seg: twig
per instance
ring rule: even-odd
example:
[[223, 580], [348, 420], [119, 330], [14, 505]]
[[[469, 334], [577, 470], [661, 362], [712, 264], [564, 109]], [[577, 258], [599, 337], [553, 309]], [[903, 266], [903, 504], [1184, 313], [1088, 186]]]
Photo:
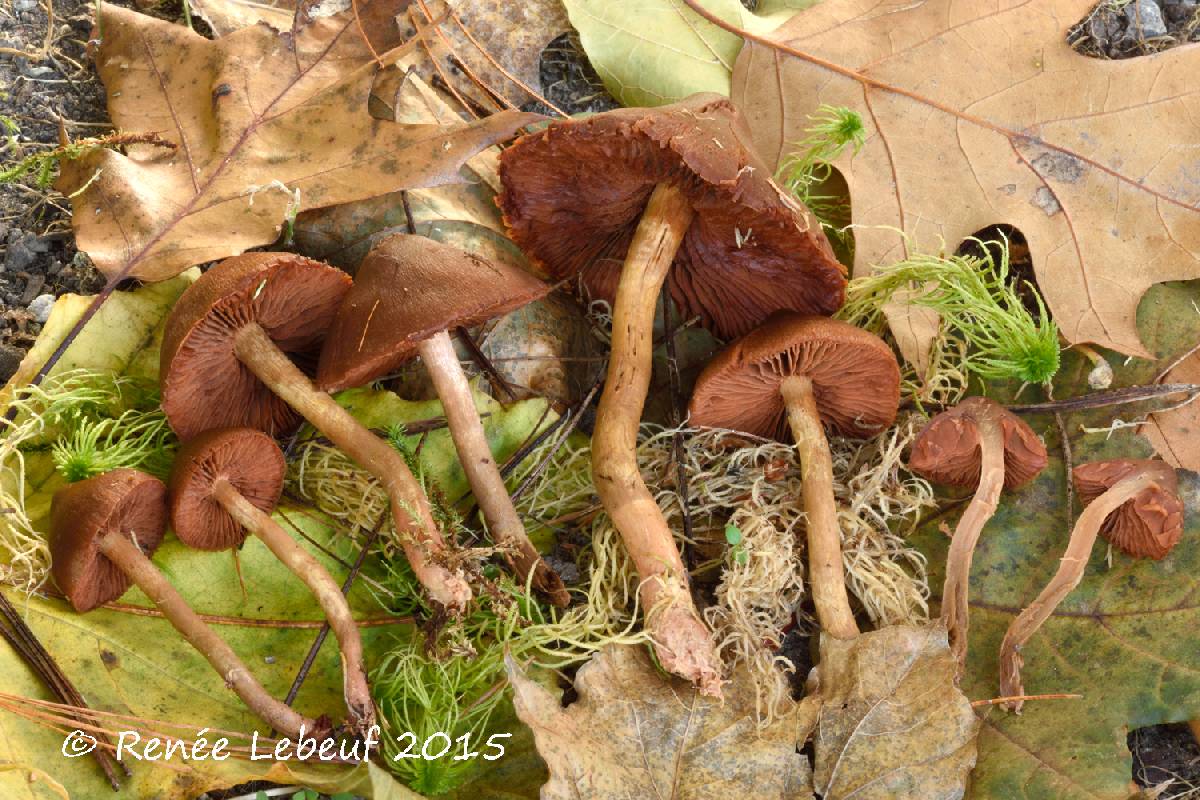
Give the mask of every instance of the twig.
[[[284, 700], [285, 704], [290, 706], [294, 701], [309, 673], [318, 653], [330, 631], [329, 622], [326, 620], [319, 631], [298, 672]], [[342, 586], [342, 595], [347, 595], [356, 579], [370, 549], [374, 544], [388, 515], [386, 510], [379, 518], [371, 530], [348, 574]]]
[[1135, 403], [1175, 394], [1187, 394], [1194, 397], [1200, 395], [1200, 384], [1150, 384], [1128, 387], [1109, 391], [1093, 393], [1077, 397], [1039, 403], [1007, 406], [1008, 410], [1017, 413], [1044, 413], [1056, 411], [1066, 413], [1083, 410]]
[[456, 329], [457, 337], [466, 347], [474, 364], [484, 372], [493, 388], [498, 392], [503, 391], [508, 397], [510, 401], [516, 401], [516, 395], [512, 386], [500, 373], [495, 366], [483, 352], [465, 327], [459, 326]]
[[[0, 633], [41, 679], [64, 704], [80, 709], [72, 715], [82, 724], [89, 724], [97, 721], [86, 713], [89, 709], [87, 703], [50, 654], [36, 637], [5, 595], [0, 591], [0, 611], [8, 625], [0, 624]], [[115, 760], [105, 748], [97, 748], [92, 752], [115, 792], [121, 785], [115, 770]], [[122, 768], [127, 776], [131, 775], [128, 766], [122, 763]], [[108, 737], [104, 735], [103, 740], [110, 744]]]
[[1066, 699], [1079, 699], [1084, 696], [1081, 694], [1044, 694], [1040, 695], [1022, 695], [1003, 697], [984, 700], [970, 701], [973, 708], [985, 706], [991, 706], [1016, 701], [1043, 700]]
[[524, 479], [511, 496], [514, 503], [525, 493], [548, 467], [559, 449], [579, 425], [587, 410], [603, 384], [603, 372], [580, 403], [570, 422], [565, 426], [541, 461]]

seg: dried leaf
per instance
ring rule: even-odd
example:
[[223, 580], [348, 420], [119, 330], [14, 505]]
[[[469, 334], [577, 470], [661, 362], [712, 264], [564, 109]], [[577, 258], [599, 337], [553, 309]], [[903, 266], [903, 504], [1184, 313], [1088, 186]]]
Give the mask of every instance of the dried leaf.
[[102, 149], [63, 166], [59, 187], [73, 198], [73, 220], [79, 244], [107, 276], [131, 275], [150, 280], [167, 278], [193, 265], [275, 241], [285, 220], [294, 212], [367, 198], [402, 189], [456, 182], [460, 165], [480, 149], [501, 140], [538, 117], [517, 112], [498, 114], [475, 124], [403, 126], [371, 118], [366, 107], [377, 69], [350, 10], [318, 17], [318, 6], [299, 16], [294, 32], [278, 33], [260, 24], [211, 42], [185, 28], [102, 3], [97, 24], [103, 35], [95, 61], [108, 92], [110, 117], [119, 129], [156, 131], [177, 149], [136, 144], [126, 155]]
[[[610, 93], [625, 106], [655, 106], [675, 102], [699, 91], [729, 94], [731, 73], [743, 40], [700, 18], [677, 0], [563, 0], [572, 25], [577, 29], [585, 52]], [[722, 19], [752, 30], [767, 32], [788, 18], [795, 10], [807, 7], [817, 0], [772, 0], [759, 3], [756, 13], [751, 13], [737, 0], [707, 0], [705, 7]]]
[[609, 646], [580, 668], [574, 681], [579, 698], [564, 709], [558, 696], [529, 679], [516, 663], [507, 664], [518, 717], [533, 729], [538, 749], [550, 768], [550, 780], [541, 790], [541, 800], [623, 800], [631, 797], [669, 800], [811, 798], [809, 766], [797, 750], [813, 721], [811, 704], [800, 706], [764, 730], [756, 728], [753, 691], [745, 681], [726, 686], [724, 703], [700, 696], [690, 685], [657, 671], [643, 647]]
[[[1191, 110], [1199, 98], [1200, 49], [1183, 47], [1120, 63], [1090, 59], [1074, 52], [1066, 42], [1066, 30], [1089, 11], [1095, 0], [1058, 0], [1033, 9], [1019, 0], [932, 0], [915, 4], [903, 0], [830, 0], [796, 16], [769, 37], [800, 55], [786, 53], [758, 41], [748, 42], [735, 67], [732, 96], [746, 114], [765, 157], [775, 163], [801, 138], [819, 104], [846, 106], [860, 113], [867, 129], [866, 145], [856, 154], [848, 151], [835, 163], [848, 180], [853, 200], [857, 273], [901, 259], [913, 247], [933, 253], [997, 222], [1015, 225], [1028, 239], [1041, 289], [1065, 337], [1072, 342], [1095, 342], [1133, 355], [1148, 355], [1134, 326], [1138, 299], [1154, 283], [1200, 275], [1200, 173], [1195, 150], [1185, 145], [1196, 138]], [[917, 343], [927, 344], [932, 335], [928, 325], [917, 332]]]
[[895, 798], [957, 798], [963, 795], [968, 774], [975, 763], [979, 722], [966, 698], [955, 685], [956, 662], [948, 648], [946, 631], [939, 627], [890, 626], [846, 641], [822, 635], [820, 664], [817, 668], [822, 711], [815, 735], [814, 785], [819, 796], [828, 800], [850, 797], [887, 800]]
[[[1143, 434], [1150, 442], [1157, 453], [1174, 466], [1196, 471], [1200, 471], [1200, 421], [1200, 402], [1194, 401], [1180, 408], [1151, 415], [1148, 424], [1142, 428]], [[1164, 376], [1164, 382], [1200, 384], [1200, 354], [1191, 354]]]

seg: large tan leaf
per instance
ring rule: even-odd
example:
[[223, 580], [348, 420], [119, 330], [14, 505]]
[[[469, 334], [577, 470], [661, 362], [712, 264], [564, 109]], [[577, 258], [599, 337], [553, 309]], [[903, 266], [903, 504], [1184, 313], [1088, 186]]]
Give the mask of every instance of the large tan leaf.
[[[275, 241], [289, 213], [371, 197], [404, 188], [422, 187], [458, 181], [458, 167], [478, 150], [504, 138], [537, 117], [516, 112], [495, 115], [475, 124], [401, 125], [372, 118], [366, 107], [377, 69], [347, 3], [333, 3], [334, 15], [322, 5], [300, 13], [292, 31], [280, 33], [260, 24], [211, 41], [185, 28], [102, 3], [96, 24], [101, 40], [95, 62], [108, 93], [110, 117], [120, 130], [155, 131], [177, 148], [136, 144], [126, 155], [102, 149], [63, 166], [59, 187], [73, 198], [73, 220], [79, 245], [106, 275], [132, 275], [153, 281], [172, 276], [187, 267]], [[360, 13], [387, 20], [396, 0], [359, 4]], [[387, 33], [371, 40], [378, 48], [396, 40]]]
[[811, 796], [809, 765], [796, 750], [812, 725], [811, 704], [803, 704], [762, 731], [756, 728], [753, 690], [746, 681], [726, 686], [724, 703], [700, 696], [688, 683], [666, 675], [654, 667], [644, 647], [614, 645], [606, 648], [580, 669], [574, 682], [579, 699], [563, 709], [559, 696], [530, 679], [510, 660], [509, 671], [518, 717], [533, 729], [537, 747], [550, 769], [550, 778], [541, 791], [541, 800], [615, 800], [629, 798], [658, 798], [662, 800], [726, 800], [742, 798], [799, 800]]
[[1066, 45], [1066, 31], [1094, 5], [1094, 0], [926, 0], [830, 0], [799, 14], [768, 37], [790, 52], [767, 46], [767, 37], [755, 36], [742, 51], [735, 67], [732, 96], [750, 120], [757, 142], [770, 162], [782, 157], [810, 124], [807, 116], [823, 103], [850, 107], [862, 115], [868, 136], [862, 151], [837, 160], [852, 193], [857, 273], [903, 258], [910, 247], [896, 229], [906, 232], [917, 249], [936, 252], [993, 223], [1013, 223], [1028, 237], [1040, 287], [1065, 337], [1072, 342], [1094, 342], [1131, 354], [1147, 356], [1134, 324], [1138, 299], [1154, 283], [1200, 275], [1200, 156], [1194, 146], [1200, 98], [1200, 48], [1182, 47], [1130, 61], [1113, 62], [1084, 58]]
[[955, 661], [949, 650], [944, 627], [890, 626], [846, 641], [822, 635], [818, 687], [823, 706], [815, 737], [814, 783], [819, 795], [827, 800], [852, 797], [867, 800], [958, 798], [964, 794], [967, 776], [975, 763], [979, 722], [964, 694], [955, 686]]

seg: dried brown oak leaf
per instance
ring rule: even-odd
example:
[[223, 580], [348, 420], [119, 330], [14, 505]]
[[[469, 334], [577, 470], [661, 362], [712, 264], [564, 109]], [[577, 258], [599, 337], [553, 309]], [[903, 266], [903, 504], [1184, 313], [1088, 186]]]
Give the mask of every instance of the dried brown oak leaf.
[[[72, 198], [73, 221], [79, 245], [106, 275], [159, 281], [192, 266], [275, 241], [290, 213], [372, 197], [399, 189], [425, 187], [458, 181], [460, 164], [480, 149], [504, 139], [539, 116], [514, 111], [455, 126], [401, 125], [372, 118], [366, 107], [377, 68], [351, 12], [335, 1], [300, 10], [290, 32], [279, 32], [260, 24], [211, 41], [183, 27], [103, 3], [98, 10], [96, 65], [107, 91], [110, 116], [118, 130], [152, 131], [178, 146], [173, 150], [147, 145], [130, 146], [125, 154], [102, 149], [63, 166], [58, 187]], [[390, 17], [386, 0], [377, 9], [360, 3], [360, 13]], [[403, 54], [404, 46], [389, 53], [393, 60]]]
[[854, 797], [858, 800], [959, 798], [964, 795], [968, 774], [976, 762], [979, 722], [969, 702], [955, 684], [956, 662], [948, 647], [946, 631], [939, 626], [891, 626], [845, 641], [822, 635], [820, 663], [814, 672], [822, 708], [814, 736], [815, 762], [813, 779], [817, 794], [825, 800]]
[[537, 748], [551, 774], [541, 791], [541, 800], [626, 800], [630, 798], [656, 798], [660, 800], [728, 800], [732, 798], [795, 800], [812, 797], [808, 762], [797, 750], [811, 728], [816, 705], [803, 702], [764, 729], [757, 728], [753, 690], [745, 680], [726, 686], [724, 703], [700, 696], [690, 684], [657, 671], [643, 647], [610, 645], [579, 669], [574, 683], [579, 698], [564, 708], [559, 696], [529, 678], [510, 658], [507, 667], [514, 690], [514, 705], [520, 719], [533, 730]]
[[[1041, 292], [1069, 342], [1093, 342], [1133, 355], [1148, 356], [1135, 327], [1139, 297], [1155, 282], [1200, 277], [1200, 152], [1194, 147], [1200, 108], [1200, 47], [1183, 47], [1120, 62], [1086, 58], [1067, 46], [1066, 31], [1094, 6], [1095, 0], [925, 0], [829, 0], [800, 13], [767, 36], [749, 35], [734, 69], [732, 97], [744, 112], [769, 163], [787, 156], [792, 143], [803, 139], [819, 104], [849, 107], [861, 115], [868, 134], [864, 148], [835, 162], [852, 189], [856, 273], [904, 258], [911, 248], [934, 253], [996, 222], [1016, 225], [1028, 239]], [[911, 360], [932, 338], [926, 315], [892, 327]]]

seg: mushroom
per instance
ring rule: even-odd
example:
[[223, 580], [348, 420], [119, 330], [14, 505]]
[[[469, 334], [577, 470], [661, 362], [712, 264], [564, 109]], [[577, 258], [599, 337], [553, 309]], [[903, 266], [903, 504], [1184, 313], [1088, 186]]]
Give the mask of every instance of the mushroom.
[[527, 273], [421, 236], [399, 234], [384, 238], [364, 258], [331, 326], [317, 372], [317, 387], [330, 392], [367, 383], [396, 370], [402, 363], [419, 355], [432, 378], [463, 468], [491, 535], [523, 582], [532, 574], [532, 585], [561, 607], [569, 604], [569, 595], [559, 576], [543, 560], [527, 534], [493, 458], [467, 379], [448, 331], [461, 327], [472, 327], [520, 307], [547, 294], [551, 287]]
[[778, 312], [754, 331], [726, 347], [705, 368], [697, 380], [689, 408], [692, 425], [727, 428], [785, 441], [789, 427], [801, 462], [812, 599], [822, 629], [838, 639], [852, 638], [859, 634], [846, 590], [831, 457], [824, 427], [844, 436], [868, 438], [893, 424], [899, 406], [900, 367], [890, 347], [875, 335], [846, 323], [823, 317]]
[[454, 613], [464, 610], [472, 592], [461, 574], [447, 567], [447, 547], [434, 520], [429, 501], [401, 454], [358, 422], [328, 394], [316, 390], [300, 365], [314, 364], [319, 346], [351, 281], [346, 274], [319, 262], [288, 253], [250, 253], [224, 260], [203, 275], [183, 293], [166, 323], [161, 354], [162, 407], [173, 429], [185, 441], [208, 429], [250, 426], [274, 436], [292, 429], [298, 421], [296, 411], [378, 480], [388, 492], [395, 525], [412, 568], [431, 598]]
[[909, 469], [936, 483], [975, 488], [975, 494], [956, 526], [948, 553], [942, 600], [942, 618], [947, 626], [950, 647], [957, 660], [960, 675], [965, 664], [969, 618], [968, 593], [972, 557], [982, 529], [995, 512], [1003, 488], [1014, 489], [1032, 480], [1047, 464], [1047, 452], [1042, 442], [1028, 425], [1001, 405], [984, 397], [970, 397], [930, 420], [914, 441], [909, 459]]
[[344, 680], [344, 695], [353, 730], [364, 732], [374, 723], [375, 714], [363, 662], [363, 649], [359, 632], [341, 588], [322, 564], [281, 528], [270, 515], [281, 495], [287, 469], [283, 453], [272, 438], [252, 428], [210, 429], [186, 442], [177, 454], [169, 480], [171, 524], [178, 538], [186, 545], [203, 550], [224, 550], [241, 546], [248, 532], [258, 537], [283, 564], [306, 584], [323, 609], [341, 650]]
[[[1002, 643], [1000, 655], [1001, 697], [1018, 698], [1024, 694], [1020, 676], [1023, 646], [1081, 580], [1097, 536], [1102, 533], [1113, 543], [1133, 554], [1161, 558], [1180, 540], [1183, 527], [1183, 504], [1178, 494], [1176, 472], [1164, 461], [1119, 459], [1079, 465], [1073, 469], [1073, 477], [1082, 500], [1089, 503], [1077, 519], [1055, 575], [1038, 596], [1010, 625]], [[1018, 712], [1024, 702], [1016, 698], [1005, 705]]]
[[273, 727], [296, 738], [306, 732], [319, 737], [327, 726], [305, 717], [268, 694], [233, 650], [196, 614], [149, 558], [162, 541], [168, 518], [166, 486], [159, 479], [134, 469], [118, 469], [67, 486], [54, 494], [51, 510], [50, 545], [54, 580], [75, 609], [82, 613], [119, 598], [131, 585], [137, 585], [192, 646], [203, 655], [252, 711]]
[[613, 299], [612, 350], [605, 389], [598, 408], [592, 450], [593, 477], [602, 503], [620, 533], [641, 578], [640, 596], [660, 664], [699, 685], [703, 693], [719, 695], [720, 670], [711, 637], [691, 602], [688, 576], [668, 525], [641, 477], [636, 458], [636, 442], [651, 371], [655, 309], [663, 282], [685, 316], [694, 316], [722, 338], [740, 335], [780, 308], [829, 315], [844, 302], [845, 276], [815, 218], [771, 180], [771, 171], [753, 151], [748, 129], [727, 98], [704, 93], [660, 108], [620, 109], [576, 120], [552, 123], [544, 131], [524, 136], [502, 154], [500, 204], [512, 239], [556, 279], [581, 276], [593, 295]]

